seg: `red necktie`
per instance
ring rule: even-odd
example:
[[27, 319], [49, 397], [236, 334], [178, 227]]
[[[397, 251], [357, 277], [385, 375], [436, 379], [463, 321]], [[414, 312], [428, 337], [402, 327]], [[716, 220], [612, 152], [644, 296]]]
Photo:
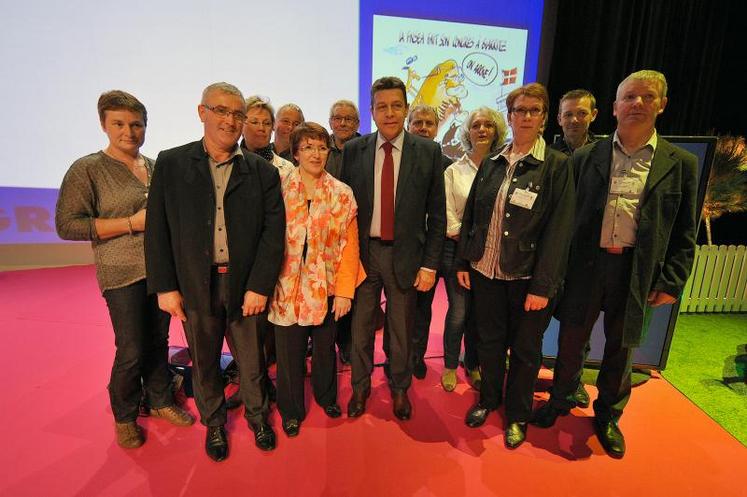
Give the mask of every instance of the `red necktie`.
[[387, 241], [392, 241], [394, 237], [394, 169], [392, 153], [392, 144], [387, 141], [382, 144], [385, 154], [381, 176], [380, 221], [380, 239]]

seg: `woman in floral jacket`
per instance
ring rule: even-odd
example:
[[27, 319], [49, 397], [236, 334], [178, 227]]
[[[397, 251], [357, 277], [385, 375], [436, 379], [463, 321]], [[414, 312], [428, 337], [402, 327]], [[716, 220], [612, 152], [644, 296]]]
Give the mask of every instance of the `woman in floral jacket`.
[[359, 258], [357, 222], [357, 206], [351, 189], [324, 171], [331, 140], [328, 133], [320, 124], [306, 122], [297, 127], [291, 135], [291, 151], [299, 166], [291, 171], [281, 172], [281, 183], [286, 212], [286, 239], [285, 256], [269, 313], [269, 320], [276, 325], [277, 373], [277, 399], [285, 433], [290, 437], [297, 435], [305, 415], [304, 392], [305, 359], [308, 340], [312, 336], [312, 386], [315, 399], [329, 417], [338, 417], [342, 414], [337, 401], [336, 361], [334, 345], [336, 321], [349, 312], [356, 287], [365, 277]]

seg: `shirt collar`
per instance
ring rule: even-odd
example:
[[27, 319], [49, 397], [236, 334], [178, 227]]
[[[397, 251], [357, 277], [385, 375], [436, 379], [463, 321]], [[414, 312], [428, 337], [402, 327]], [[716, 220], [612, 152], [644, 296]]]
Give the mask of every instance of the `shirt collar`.
[[[531, 156], [539, 162], [543, 162], [545, 158], [546, 147], [546, 143], [543, 137], [540, 135], [534, 143], [532, 147], [526, 155], [527, 156]], [[510, 156], [511, 147], [511, 143], [507, 143], [495, 156], [491, 157], [491, 160], [494, 160], [501, 156], [505, 157], [508, 160]]]
[[625, 153], [631, 155], [649, 146], [652, 154], [655, 152], [658, 142], [658, 135], [655, 129], [652, 135], [646, 143], [638, 149], [633, 151], [629, 151], [624, 147], [620, 141], [617, 130], [614, 133], [613, 138], [613, 142], [615, 146]]
[[[393, 147], [401, 151], [403, 146], [404, 136], [405, 130], [404, 132], [404, 128], [394, 139], [390, 141]], [[377, 130], [377, 135], [376, 148], [377, 150], [387, 141]]]
[[209, 154], [205, 146], [204, 140], [203, 138], [202, 144], [203, 150], [208, 157], [211, 164], [216, 165], [222, 165], [232, 161], [237, 155], [243, 157], [243, 153], [238, 143], [234, 147], [233, 151], [228, 159], [222, 162], [219, 162], [213, 159]]

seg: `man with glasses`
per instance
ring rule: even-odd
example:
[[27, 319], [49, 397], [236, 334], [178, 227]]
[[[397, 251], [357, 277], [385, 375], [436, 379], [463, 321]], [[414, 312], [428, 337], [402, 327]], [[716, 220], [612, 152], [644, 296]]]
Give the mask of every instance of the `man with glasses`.
[[589, 129], [590, 125], [596, 118], [598, 111], [596, 107], [596, 99], [592, 93], [584, 89], [576, 89], [567, 92], [560, 99], [558, 115], [558, 123], [563, 131], [563, 135], [556, 140], [550, 147], [569, 155], [582, 146], [598, 140]]
[[272, 145], [273, 151], [282, 158], [292, 162], [293, 158], [290, 148], [290, 134], [296, 127], [305, 121], [304, 115], [300, 107], [293, 103], [289, 103], [280, 107], [276, 113], [274, 127], [274, 141]]
[[534, 414], [533, 424], [547, 428], [576, 405], [574, 398], [583, 366], [584, 349], [600, 311], [604, 311], [605, 350], [597, 381], [598, 396], [594, 403], [594, 430], [603, 447], [610, 456], [621, 459], [626, 451], [625, 440], [618, 424], [631, 393], [632, 354], [643, 338], [648, 307], [673, 304], [680, 295], [688, 278], [694, 258], [696, 226], [697, 160], [695, 156], [661, 138], [655, 128], [656, 120], [668, 104], [666, 79], [659, 71], [643, 70], [629, 75], [618, 86], [613, 111], [618, 123], [615, 134], [573, 154], [572, 163], [577, 186], [576, 217], [564, 292], [557, 311], [560, 322], [559, 343], [551, 399]]
[[360, 123], [359, 112], [355, 104], [349, 100], [338, 100], [330, 107], [329, 125], [332, 132], [332, 145], [327, 159], [326, 170], [336, 178], [339, 179], [341, 174], [342, 160], [342, 150], [345, 143], [354, 138], [361, 136], [358, 132]]
[[404, 125], [408, 109], [405, 84], [397, 77], [383, 77], [374, 82], [371, 89], [371, 112], [378, 131], [349, 141], [343, 149], [342, 179], [353, 189], [358, 205], [360, 255], [367, 277], [357, 290], [352, 320], [352, 397], [348, 405], [348, 417], [360, 417], [365, 411], [365, 404], [370, 393], [373, 362], [376, 310], [380, 305], [382, 287], [387, 300], [386, 320], [390, 335], [390, 385], [394, 415], [402, 421], [411, 418], [411, 406], [407, 393], [411, 380], [410, 357], [417, 291], [425, 292], [433, 287], [446, 232], [445, 200], [441, 149], [435, 142], [405, 132]]
[[204, 89], [198, 113], [205, 129], [202, 140], [161, 152], [158, 157], [148, 199], [148, 220], [145, 237], [147, 279], [149, 291], [157, 294], [160, 308], [183, 321], [192, 360], [195, 400], [203, 424], [207, 426], [206, 453], [216, 462], [228, 457], [228, 443], [225, 430], [226, 408], [220, 362], [223, 339], [227, 335], [241, 374], [240, 394], [245, 406], [245, 416], [255, 436], [255, 443], [262, 451], [275, 448], [275, 434], [267, 421], [268, 401], [262, 386], [264, 365], [257, 323], [277, 280], [284, 251], [285, 215], [277, 169], [259, 156], [243, 152], [238, 145], [246, 115], [246, 105], [241, 93], [234, 85], [217, 82]]

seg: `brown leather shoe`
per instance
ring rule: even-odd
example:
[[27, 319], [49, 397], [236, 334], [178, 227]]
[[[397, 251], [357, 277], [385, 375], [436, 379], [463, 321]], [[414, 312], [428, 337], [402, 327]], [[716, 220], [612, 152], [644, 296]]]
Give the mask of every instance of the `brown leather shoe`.
[[370, 390], [358, 391], [354, 390], [351, 398], [349, 402], [347, 407], [348, 413], [348, 417], [353, 418], [360, 417], [365, 411], [366, 401], [370, 393]]
[[406, 390], [396, 390], [392, 391], [393, 409], [394, 415], [401, 420], [409, 420], [411, 417], [411, 405]]
[[166, 420], [176, 426], [189, 426], [195, 423], [195, 418], [186, 410], [176, 405], [172, 405], [156, 409], [151, 408], [150, 413], [152, 417], [161, 418]]
[[115, 429], [118, 445], [124, 448], [137, 448], [143, 445], [145, 439], [141, 427], [134, 421], [130, 422], [120, 423], [115, 423]]

